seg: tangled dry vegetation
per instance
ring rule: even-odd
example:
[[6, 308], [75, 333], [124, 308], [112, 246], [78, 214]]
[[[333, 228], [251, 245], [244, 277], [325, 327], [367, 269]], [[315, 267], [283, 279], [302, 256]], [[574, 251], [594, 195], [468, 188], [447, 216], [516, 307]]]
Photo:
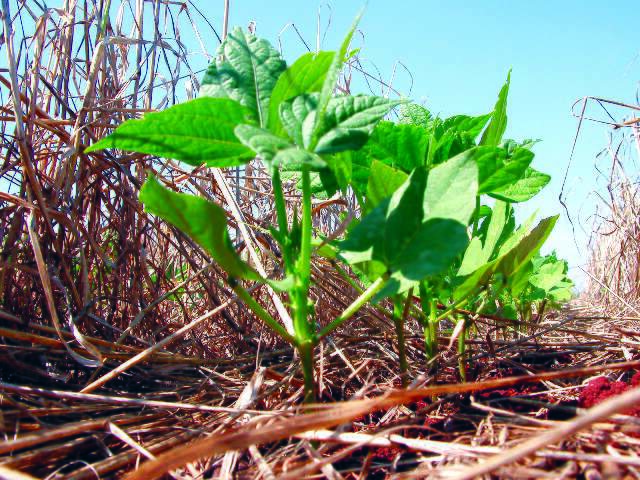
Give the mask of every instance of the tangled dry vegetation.
[[[256, 269], [270, 270], [274, 256], [265, 227], [274, 222], [268, 178], [258, 163], [239, 171], [184, 170], [179, 164], [134, 154], [114, 158], [107, 152], [84, 154], [82, 150], [126, 119], [175, 103], [198, 86], [199, 71], [210, 58], [204, 54], [217, 34], [193, 3], [127, 0], [112, 4], [110, 20], [104, 20], [109, 2], [66, 0], [59, 9], [45, 9], [38, 0], [3, 2], [3, 38], [0, 51], [8, 63], [1, 69], [0, 252], [0, 478], [149, 478], [164, 474], [174, 478], [490, 478], [640, 478], [640, 422], [629, 406], [640, 400], [639, 390], [626, 387], [637, 367], [639, 331], [626, 317], [638, 315], [632, 306], [616, 322], [575, 303], [562, 312], [551, 312], [505, 337], [496, 334], [504, 320], [496, 316], [476, 318], [477, 335], [469, 341], [471, 383], [457, 383], [457, 357], [446, 336], [440, 337], [442, 367], [436, 377], [424, 365], [419, 325], [408, 322], [408, 353], [413, 381], [410, 390], [399, 390], [392, 323], [384, 309], [364, 308], [348, 326], [322, 344], [318, 363], [320, 407], [300, 407], [302, 380], [292, 348], [284, 346], [244, 309], [224, 286], [221, 273], [197, 244], [170, 226], [144, 214], [136, 195], [147, 171], [226, 206], [232, 228], [250, 227], [236, 238], [240, 249], [262, 253], [252, 258]], [[594, 246], [593, 277], [616, 297], [637, 301], [637, 189], [628, 178], [612, 183], [611, 222], [619, 233]], [[358, 294], [327, 261], [314, 264], [312, 298], [321, 317], [333, 318]], [[348, 200], [314, 203], [314, 226], [329, 234], [337, 229]], [[264, 306], [278, 316], [282, 307], [267, 290], [254, 292]], [[587, 387], [584, 382], [598, 374], [624, 381]], [[362, 69], [354, 58], [341, 84], [348, 91], [350, 75]], [[195, 61], [186, 45], [201, 45], [202, 55]], [[291, 187], [286, 201], [297, 203], [297, 192]], [[625, 127], [638, 138], [637, 122]]]

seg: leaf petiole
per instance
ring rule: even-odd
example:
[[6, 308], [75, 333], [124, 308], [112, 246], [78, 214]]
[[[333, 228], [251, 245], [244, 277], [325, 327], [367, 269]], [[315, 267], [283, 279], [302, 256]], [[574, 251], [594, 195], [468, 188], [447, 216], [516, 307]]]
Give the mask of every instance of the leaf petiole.
[[353, 316], [359, 309], [379, 292], [385, 285], [388, 277], [385, 275], [380, 277], [374, 282], [358, 297], [343, 311], [344, 312], [326, 326], [317, 334], [316, 341], [319, 341], [331, 333], [340, 326], [347, 320]]

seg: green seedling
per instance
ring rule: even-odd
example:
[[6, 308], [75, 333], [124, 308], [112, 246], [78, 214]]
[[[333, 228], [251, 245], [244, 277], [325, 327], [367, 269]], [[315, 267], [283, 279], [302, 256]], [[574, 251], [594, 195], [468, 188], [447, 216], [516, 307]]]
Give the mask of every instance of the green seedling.
[[[226, 273], [228, 284], [244, 304], [275, 334], [296, 348], [302, 365], [305, 401], [315, 399], [314, 350], [320, 341], [348, 321], [362, 306], [390, 299], [397, 336], [402, 380], [406, 384], [409, 365], [405, 354], [404, 323], [413, 312], [424, 319], [427, 357], [437, 355], [437, 323], [485, 289], [499, 276], [508, 277], [529, 263], [552, 229], [555, 218], [546, 219], [533, 229], [529, 223], [516, 230], [511, 220], [512, 204], [532, 198], [550, 179], [531, 167], [530, 143], [501, 142], [506, 126], [506, 101], [509, 79], [501, 91], [493, 113], [477, 117], [460, 115], [446, 119], [433, 118], [425, 108], [398, 100], [364, 95], [336, 95], [336, 86], [343, 64], [350, 56], [349, 45], [355, 29], [354, 25], [337, 51], [304, 54], [289, 67], [268, 41], [235, 28], [226, 39], [204, 77], [199, 98], [122, 124], [110, 135], [88, 148], [86, 152], [109, 148], [143, 153], [178, 160], [193, 166], [217, 168], [238, 167], [256, 159], [264, 163], [271, 177], [277, 222], [268, 229], [282, 254], [280, 268], [274, 278], [265, 278], [239, 256], [232, 243], [224, 208], [203, 198], [174, 191], [151, 175], [141, 189], [140, 198], [147, 211], [174, 225], [202, 246]], [[341, 261], [359, 271], [366, 284], [352, 304], [324, 326], [319, 326], [309, 296], [313, 255], [331, 256], [336, 265]], [[323, 242], [315, 237], [312, 219], [312, 195], [330, 196], [339, 191], [356, 193], [363, 218], [354, 220], [341, 240]], [[249, 293], [255, 285], [265, 284], [282, 294], [293, 323], [288, 329]], [[282, 181], [294, 179], [301, 193], [301, 206], [288, 212]], [[383, 121], [395, 107], [405, 104], [398, 122]], [[413, 293], [419, 293], [425, 313], [414, 312]], [[480, 206], [483, 194], [496, 199], [493, 209]]]

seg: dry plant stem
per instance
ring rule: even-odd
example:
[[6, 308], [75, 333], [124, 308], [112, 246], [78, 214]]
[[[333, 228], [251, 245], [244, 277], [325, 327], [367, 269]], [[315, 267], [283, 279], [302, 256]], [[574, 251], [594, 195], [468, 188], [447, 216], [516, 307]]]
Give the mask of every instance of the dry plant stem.
[[8, 480], [37, 480], [37, 478], [19, 471], [14, 469], [8, 468], [0, 465], [0, 478]]
[[448, 478], [456, 480], [471, 480], [480, 476], [489, 474], [502, 466], [508, 465], [534, 453], [544, 447], [561, 441], [596, 422], [604, 420], [613, 415], [640, 403], [640, 388], [635, 388], [620, 395], [612, 397], [589, 410], [574, 420], [562, 424], [541, 435], [537, 436], [486, 461], [478, 464]]
[[292, 336], [252, 297], [246, 289], [239, 285], [237, 281], [233, 279], [229, 282], [237, 296], [251, 309], [251, 311], [284, 340], [291, 344], [296, 344], [296, 339]]
[[[248, 247], [248, 251], [258, 273], [265, 278], [268, 277], [261, 260], [257, 255], [254, 238], [247, 228], [245, 219], [234, 197], [229, 189], [226, 179], [220, 169], [213, 169], [212, 173], [226, 201]], [[291, 318], [281, 299], [268, 284], [266, 287], [277, 311], [281, 318], [287, 331], [292, 335], [294, 332], [293, 323]]]
[[104, 403], [116, 405], [130, 405], [144, 407], [177, 410], [181, 409], [208, 412], [242, 414], [248, 413], [259, 414], [272, 414], [276, 415], [282, 412], [273, 411], [267, 412], [255, 410], [241, 409], [184, 403], [182, 402], [171, 402], [133, 398], [111, 396], [44, 389], [40, 388], [26, 387], [3, 382], [0, 382], [0, 390], [10, 392], [14, 392], [26, 395], [40, 395], [46, 397], [73, 400], [83, 402], [100, 403]]
[[[375, 399], [340, 402], [330, 405], [317, 405], [317, 411], [284, 419], [281, 414], [270, 424], [265, 424], [263, 420], [257, 419], [238, 429], [225, 434], [219, 434], [184, 445], [159, 456], [157, 460], [144, 463], [138, 470], [127, 475], [126, 480], [142, 480], [153, 479], [180, 466], [206, 456], [218, 455], [230, 450], [244, 449], [249, 445], [256, 445], [281, 440], [306, 431], [324, 429], [345, 423], [357, 417], [377, 409], [390, 407], [437, 395], [471, 392], [540, 381], [589, 375], [607, 370], [626, 370], [640, 367], [640, 361], [632, 361], [615, 364], [550, 372], [541, 374], [504, 378], [487, 381], [445, 385], [410, 390], [395, 390]], [[629, 407], [628, 393], [624, 393], [624, 400], [613, 413]], [[606, 415], [593, 419], [590, 423], [606, 417]], [[635, 389], [634, 394], [640, 396], [640, 389]], [[640, 398], [633, 397], [637, 402]], [[552, 443], [546, 439], [545, 443]]]
[[81, 392], [88, 393], [93, 391], [132, 367], [141, 362], [155, 352], [162, 349], [183, 336], [188, 332], [192, 330], [199, 325], [217, 314], [238, 300], [238, 297], [233, 297], [218, 307], [210, 311], [181, 328], [171, 335], [141, 352], [103, 376], [93, 382], [82, 389]]

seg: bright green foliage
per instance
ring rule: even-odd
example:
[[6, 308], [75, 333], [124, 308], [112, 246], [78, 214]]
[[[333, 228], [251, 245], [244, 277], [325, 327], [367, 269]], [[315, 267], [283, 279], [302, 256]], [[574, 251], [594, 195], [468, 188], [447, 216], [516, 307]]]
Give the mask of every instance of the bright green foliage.
[[280, 105], [286, 100], [308, 93], [319, 92], [323, 86], [327, 73], [335, 54], [334, 52], [318, 52], [317, 54], [313, 53], [309, 53], [302, 56], [279, 77], [272, 92], [269, 109], [269, 128], [276, 134], [281, 136], [285, 133], [280, 119], [279, 112]]
[[399, 124], [408, 124], [420, 127], [427, 130], [432, 119], [431, 113], [423, 106], [415, 104], [407, 104], [402, 107], [400, 111]]
[[348, 49], [361, 16], [359, 14], [343, 41], [338, 51], [335, 51], [326, 75], [318, 98], [317, 113], [314, 118], [314, 122], [312, 130], [311, 150], [315, 150], [319, 137], [321, 131], [326, 131], [324, 124], [325, 117], [329, 103], [334, 96], [334, 91], [341, 71], [345, 62], [349, 55]]
[[397, 124], [385, 121], [378, 124], [364, 147], [359, 154], [371, 160], [376, 160], [409, 173], [416, 167], [425, 166], [427, 144], [427, 135], [423, 128], [416, 125], [406, 124]]
[[144, 204], [147, 211], [161, 217], [186, 233], [205, 249], [231, 277], [250, 280], [257, 280], [261, 277], [238, 256], [230, 242], [227, 230], [226, 214], [221, 207], [200, 197], [174, 192], [161, 186], [159, 182], [152, 177], [146, 181], [140, 193], [140, 199]]
[[244, 164], [256, 155], [237, 140], [234, 134], [235, 125], [250, 121], [249, 111], [234, 101], [224, 98], [201, 98], [173, 106], [161, 112], [146, 114], [141, 120], [131, 120], [120, 125], [112, 134], [89, 147], [84, 151], [89, 152], [107, 148], [115, 148], [175, 159], [196, 166], [204, 164], [211, 167], [226, 167]]
[[473, 203], [477, 190], [477, 167], [470, 157], [463, 154], [433, 169], [428, 174], [424, 167], [416, 168], [409, 178], [395, 192], [388, 201], [382, 202], [357, 225], [347, 240], [340, 245], [344, 258], [351, 263], [359, 263], [374, 260], [386, 266], [390, 280], [379, 296], [402, 293], [426, 278], [443, 272], [468, 244], [466, 228], [473, 209]]
[[539, 193], [549, 182], [551, 177], [528, 166], [521, 178], [509, 185], [504, 186], [491, 192], [492, 197], [506, 201], [513, 202], [521, 202], [529, 200]]
[[539, 256], [531, 260], [531, 268], [532, 272], [529, 279], [530, 297], [539, 300], [547, 299], [554, 303], [566, 302], [573, 297], [573, 290], [574, 284], [568, 277], [568, 265], [566, 261], [557, 259], [554, 253], [543, 257]]
[[271, 46], [269, 42], [247, 33], [237, 26], [228, 36], [221, 46], [217, 61], [210, 65], [204, 77], [200, 91], [201, 96], [228, 98], [236, 101], [249, 109], [257, 123], [262, 126], [268, 125], [269, 105], [272, 92], [280, 75], [286, 69], [286, 64], [276, 49]]
[[383, 98], [361, 95], [355, 96], [343, 96], [334, 98], [328, 103], [324, 119], [316, 131], [318, 142], [315, 149], [316, 153], [334, 153], [346, 150], [356, 150], [363, 146], [377, 123], [395, 107], [402, 102]]
[[[281, 279], [264, 279], [239, 257], [230, 241], [224, 209], [202, 198], [168, 190], [151, 175], [139, 194], [146, 209], [188, 234], [227, 272], [229, 284], [241, 301], [271, 330], [297, 349], [304, 373], [306, 401], [314, 398], [314, 347], [366, 304], [389, 298], [396, 331], [403, 380], [406, 384], [409, 366], [404, 350], [404, 322], [412, 312], [414, 294], [421, 297], [426, 353], [431, 358], [437, 354], [438, 322], [462, 306], [480, 309], [497, 304], [507, 313], [531, 311], [532, 302], [559, 302], [568, 299], [572, 285], [566, 276], [566, 264], [552, 257], [536, 257], [558, 217], [545, 218], [535, 226], [533, 217], [517, 229], [513, 204], [530, 199], [548, 183], [549, 177], [531, 168], [533, 141], [503, 141], [510, 76], [501, 90], [492, 113], [479, 116], [456, 115], [445, 119], [433, 117], [426, 107], [376, 96], [335, 94], [339, 73], [352, 54], [348, 49], [357, 21], [337, 51], [303, 55], [290, 68], [268, 42], [236, 28], [225, 40], [203, 79], [201, 98], [126, 122], [86, 151], [114, 148], [176, 159], [195, 166], [235, 167], [255, 158], [265, 163], [271, 176], [277, 224], [268, 227], [282, 254]], [[330, 257], [340, 272], [339, 261], [353, 267], [367, 287], [339, 316], [318, 330], [314, 307], [309, 301], [313, 255]], [[354, 220], [340, 240], [321, 244], [313, 228], [312, 195], [332, 195], [339, 191], [355, 193], [363, 218]], [[277, 291], [286, 293], [285, 301], [294, 325], [290, 333], [246, 290], [246, 281], [267, 283]], [[300, 206], [288, 212], [282, 180], [295, 180], [301, 194]], [[470, 321], [457, 317], [461, 360]], [[397, 106], [402, 106], [398, 123], [383, 120]], [[492, 208], [481, 203], [488, 196], [496, 198]], [[439, 314], [437, 305], [444, 305], [445, 311]]]
[[507, 100], [510, 83], [510, 76], [511, 72], [509, 72], [505, 85], [502, 88], [499, 93], [498, 100], [496, 104], [489, 124], [482, 136], [481, 145], [498, 145], [501, 141], [507, 126], [507, 115], [506, 111], [507, 107]]
[[407, 179], [408, 175], [402, 171], [394, 168], [377, 160], [373, 160], [370, 170], [367, 187], [366, 203], [364, 210], [367, 213], [380, 204], [384, 200], [392, 196]]

